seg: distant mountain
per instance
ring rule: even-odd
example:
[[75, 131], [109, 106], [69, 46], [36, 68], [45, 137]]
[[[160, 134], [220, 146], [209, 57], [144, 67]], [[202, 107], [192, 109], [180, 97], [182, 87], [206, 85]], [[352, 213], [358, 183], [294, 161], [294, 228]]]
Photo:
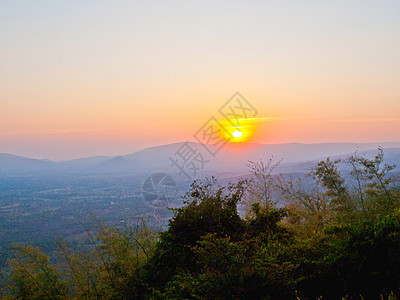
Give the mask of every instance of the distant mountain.
[[202, 170], [197, 170], [195, 177], [202, 177], [212, 175], [224, 175], [228, 176], [248, 173], [247, 165], [249, 160], [253, 161], [266, 160], [272, 157], [277, 161], [281, 159], [281, 165], [276, 171], [287, 173], [307, 172], [314, 163], [329, 156], [335, 158], [344, 158], [352, 154], [356, 151], [361, 155], [372, 157], [377, 154], [377, 146], [383, 146], [387, 163], [400, 163], [400, 143], [338, 143], [304, 144], [295, 143], [285, 144], [226, 144], [214, 157], [207, 152], [203, 145], [197, 143], [190, 142], [186, 143], [177, 143], [147, 148], [131, 154], [113, 157], [103, 156], [98, 156], [66, 161], [54, 161], [31, 159], [8, 154], [0, 154], [0, 172], [13, 172], [42, 171], [63, 172], [63, 171], [122, 174], [150, 174], [156, 172], [165, 172], [176, 175], [180, 173], [178, 166], [182, 166], [184, 157], [177, 154], [181, 147], [189, 146], [194, 155], [199, 154], [204, 160], [204, 167], [201, 169], [201, 163], [196, 165]]
[[[206, 162], [203, 169], [196, 174], [200, 176], [223, 174], [235, 174], [246, 173], [248, 161], [259, 161], [260, 159], [267, 160], [272, 156], [276, 161], [282, 160], [281, 167], [276, 171], [289, 173], [294, 172], [307, 172], [314, 163], [327, 157], [346, 157], [352, 154], [356, 151], [361, 154], [372, 155], [376, 155], [378, 146], [388, 149], [387, 158], [391, 160], [400, 161], [400, 155], [395, 151], [400, 148], [400, 143], [367, 143], [363, 144], [347, 143], [300, 144], [296, 143], [286, 144], [226, 144], [213, 158], [201, 144], [190, 142], [186, 144], [196, 153], [200, 153]], [[122, 162], [114, 158], [107, 161], [107, 172], [147, 172], [149, 173], [159, 171], [173, 173], [179, 173], [179, 169], [173, 165], [173, 160], [179, 159], [177, 152], [186, 143], [176, 143], [172, 144], [147, 148], [137, 152], [123, 156], [126, 160]], [[96, 168], [104, 170], [103, 164], [99, 164]], [[180, 162], [183, 163], [182, 156]], [[394, 146], [399, 148], [392, 148]]]
[[90, 157], [84, 158], [69, 160], [56, 162], [59, 164], [66, 166], [72, 166], [70, 167], [77, 166], [81, 167], [84, 166], [93, 166], [103, 162], [111, 158], [108, 156], [94, 156]]
[[32, 159], [10, 154], [6, 154], [2, 153], [4, 154], [0, 154], [0, 173], [26, 172], [35, 171], [41, 171], [48, 170], [54, 168], [56, 164], [53, 161], [47, 160]]
[[125, 169], [129, 168], [130, 163], [132, 163], [129, 160], [122, 156], [117, 156], [110, 159], [107, 159], [97, 164], [96, 167], [97, 169], [112, 170], [116, 168], [120, 168]]

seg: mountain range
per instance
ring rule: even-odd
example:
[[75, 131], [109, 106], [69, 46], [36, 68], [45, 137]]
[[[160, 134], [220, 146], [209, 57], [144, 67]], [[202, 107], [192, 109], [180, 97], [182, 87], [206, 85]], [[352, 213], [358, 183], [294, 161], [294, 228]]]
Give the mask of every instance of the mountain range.
[[[181, 173], [177, 166], [184, 165], [189, 166], [191, 160], [196, 164], [196, 176], [227, 174], [236, 174], [247, 173], [247, 161], [269, 160], [272, 156], [275, 161], [282, 161], [277, 171], [282, 172], [306, 172], [313, 163], [327, 157], [338, 158], [344, 158], [356, 152], [371, 158], [377, 153], [377, 149], [380, 145], [384, 150], [386, 163], [393, 163], [400, 162], [400, 143], [331, 143], [309, 144], [292, 143], [286, 144], [226, 144], [214, 157], [210, 155], [202, 144], [190, 142], [183, 142], [146, 148], [131, 154], [114, 156], [96, 156], [72, 160], [60, 161], [54, 161], [46, 159], [35, 159], [9, 154], [0, 154], [0, 174], [4, 175], [8, 174], [45, 173], [55, 173], [71, 172], [76, 173], [125, 174], [133, 174], [158, 172]], [[173, 159], [178, 163], [173, 165]]]

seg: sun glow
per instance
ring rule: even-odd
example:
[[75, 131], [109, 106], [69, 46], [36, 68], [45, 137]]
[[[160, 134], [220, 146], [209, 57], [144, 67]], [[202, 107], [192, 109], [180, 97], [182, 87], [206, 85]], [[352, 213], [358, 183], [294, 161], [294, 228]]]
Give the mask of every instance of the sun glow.
[[224, 130], [221, 131], [222, 137], [226, 140], [232, 143], [239, 143], [248, 142], [254, 135], [258, 125], [258, 123], [265, 120], [265, 118], [248, 118], [246, 119], [231, 119], [228, 121], [222, 121], [221, 124]]

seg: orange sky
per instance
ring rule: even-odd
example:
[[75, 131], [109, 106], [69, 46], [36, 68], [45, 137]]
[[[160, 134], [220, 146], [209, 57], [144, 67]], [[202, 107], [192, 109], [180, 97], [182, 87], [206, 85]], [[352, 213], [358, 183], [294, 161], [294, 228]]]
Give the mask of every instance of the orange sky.
[[23, 9], [12, 1], [3, 1], [0, 5], [2, 25], [0, 31], [0, 151], [40, 158], [64, 159], [103, 154], [109, 155], [130, 153], [144, 147], [193, 139], [193, 134], [238, 90], [258, 111], [258, 117], [270, 119], [260, 123], [251, 142], [268, 143], [304, 142], [365, 142], [400, 141], [400, 4], [395, 1], [383, 1], [379, 3], [355, 2], [316, 3], [312, 1], [279, 3], [266, 2], [253, 3], [222, 1], [218, 4], [208, 0], [199, 4], [185, 1], [150, 1], [145, 4], [92, 2], [63, 4], [39, 1], [39, 5], [28, 4]]

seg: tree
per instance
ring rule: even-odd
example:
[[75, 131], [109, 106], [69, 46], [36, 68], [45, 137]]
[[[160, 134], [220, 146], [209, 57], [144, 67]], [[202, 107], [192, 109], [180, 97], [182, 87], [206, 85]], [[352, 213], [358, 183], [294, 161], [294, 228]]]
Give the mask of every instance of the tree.
[[12, 295], [18, 299], [63, 299], [67, 298], [86, 299], [122, 299], [137, 298], [147, 294], [151, 294], [143, 280], [143, 266], [153, 254], [157, 239], [157, 233], [152, 230], [144, 223], [134, 227], [130, 227], [125, 229], [107, 226], [101, 222], [97, 222], [97, 237], [88, 232], [91, 248], [89, 252], [84, 251], [77, 253], [66, 244], [62, 242], [58, 243], [58, 264], [51, 264], [48, 257], [40, 249], [27, 245], [19, 245], [14, 247], [13, 252], [14, 257], [10, 262], [10, 267], [12, 274], [13, 288]]
[[378, 214], [387, 212], [399, 207], [399, 193], [398, 188], [399, 182], [399, 178], [394, 176], [390, 176], [390, 172], [396, 168], [396, 166], [384, 163], [384, 151], [379, 146], [377, 155], [372, 159], [368, 159], [364, 157], [360, 156], [356, 153], [348, 158], [347, 161], [352, 167], [351, 174], [357, 183], [353, 197], [357, 210], [370, 215], [372, 217]]
[[169, 280], [180, 272], [197, 272], [199, 268], [197, 263], [198, 255], [192, 250], [202, 238], [208, 234], [214, 234], [218, 237], [224, 237], [228, 236], [235, 241], [239, 239], [244, 231], [244, 222], [240, 217], [237, 211], [237, 205], [243, 195], [245, 182], [241, 181], [236, 184], [232, 184], [227, 187], [218, 187], [215, 177], [204, 181], [195, 181], [192, 185], [190, 191], [185, 195], [184, 199], [185, 206], [174, 210], [174, 216], [170, 221], [168, 231], [162, 233], [154, 256], [149, 262], [148, 269], [152, 284], [157, 288], [163, 288]]
[[321, 190], [318, 182], [310, 187], [305, 187], [302, 181], [298, 179], [295, 183], [293, 180], [285, 180], [281, 177], [277, 185], [281, 192], [282, 198], [286, 200], [286, 207], [288, 211], [288, 216], [285, 221], [286, 226], [296, 233], [301, 238], [308, 237], [322, 232], [323, 228], [331, 222], [332, 218], [332, 212], [330, 198]]
[[275, 181], [273, 177], [272, 173], [279, 165], [281, 161], [275, 162], [272, 156], [266, 163], [262, 160], [257, 162], [251, 161], [247, 164], [249, 171], [253, 177], [247, 181], [248, 186], [246, 190], [246, 196], [243, 202], [245, 206], [244, 207], [247, 214], [251, 212], [253, 203], [260, 203], [263, 207], [268, 208], [272, 208], [276, 203], [273, 196], [276, 185]]
[[13, 247], [14, 257], [10, 261], [10, 268], [12, 272], [13, 290], [16, 299], [62, 299], [66, 297], [68, 290], [66, 283], [61, 279], [61, 275], [54, 267], [50, 265], [48, 256], [44, 254], [37, 248], [27, 245], [16, 245]]

